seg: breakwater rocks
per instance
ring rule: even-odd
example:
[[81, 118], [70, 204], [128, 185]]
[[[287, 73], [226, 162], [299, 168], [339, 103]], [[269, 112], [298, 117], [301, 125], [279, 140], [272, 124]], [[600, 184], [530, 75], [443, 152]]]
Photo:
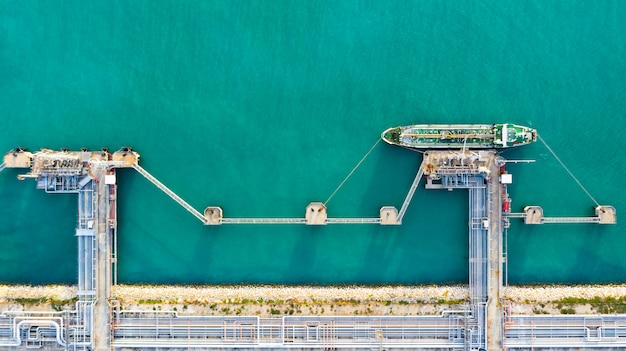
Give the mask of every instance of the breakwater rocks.
[[352, 286], [330, 287], [296, 286], [237, 286], [203, 287], [177, 287], [173, 286], [153, 287], [121, 286], [117, 291], [123, 305], [132, 308], [142, 308], [142, 304], [164, 303], [170, 308], [176, 307], [178, 312], [187, 312], [202, 315], [221, 315], [225, 314], [270, 316], [275, 315], [416, 315], [437, 314], [453, 305], [464, 303], [468, 299], [467, 289], [460, 286], [424, 286], [420, 287], [396, 286], [368, 287]]
[[509, 302], [512, 314], [610, 314], [615, 313], [622, 314], [626, 313], [626, 284], [613, 285], [582, 285], [568, 286], [558, 285], [544, 286], [510, 287], [505, 288], [504, 295]]
[[613, 285], [571, 285], [573, 286], [559, 285], [531, 286], [512, 286], [504, 288], [504, 294], [509, 301], [520, 303], [536, 302], [539, 303], [552, 302], [569, 298], [590, 299], [599, 298], [604, 299], [626, 297], [626, 284], [615, 284]]
[[365, 287], [357, 286], [322, 287], [310, 286], [225, 286], [201, 287], [150, 286], [118, 286], [117, 293], [126, 301], [135, 303], [143, 299], [186, 300], [195, 303], [205, 303], [241, 300], [296, 300], [304, 302], [309, 301], [379, 301], [383, 302], [388, 301], [395, 302], [404, 301], [414, 303], [435, 303], [440, 300], [447, 300], [462, 301], [468, 298], [467, 288], [460, 286], [422, 286], [418, 287], [402, 286]]
[[[176, 286], [154, 285], [117, 285], [115, 293], [123, 309], [170, 310], [180, 313], [200, 315], [258, 315], [262, 316], [287, 315], [415, 315], [438, 314], [445, 310], [466, 303], [468, 299], [467, 286], [336, 286], [330, 287], [308, 286]], [[626, 313], [626, 289], [626, 285], [532, 286], [505, 287], [503, 295], [508, 302], [512, 313], [530, 314], [547, 313], [551, 314], [568, 313]], [[38, 310], [71, 308], [76, 296], [76, 287], [59, 285], [35, 286], [0, 285], [0, 310]]]

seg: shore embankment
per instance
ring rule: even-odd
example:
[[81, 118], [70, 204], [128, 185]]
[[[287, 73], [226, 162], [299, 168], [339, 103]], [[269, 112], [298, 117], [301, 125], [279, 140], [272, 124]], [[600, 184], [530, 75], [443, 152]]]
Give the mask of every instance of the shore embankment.
[[[257, 315], [265, 317], [287, 315], [433, 315], [452, 308], [456, 309], [468, 301], [468, 288], [462, 285], [446, 286], [335, 286], [330, 287], [310, 286], [177, 286], [155, 285], [118, 285], [114, 292], [123, 309], [175, 311], [181, 314], [198, 315]], [[620, 285], [581, 285], [511, 286], [504, 289], [503, 293], [512, 314], [567, 314], [626, 313], [626, 284]], [[76, 286], [53, 285], [41, 286], [0, 285], [0, 311], [13, 310], [60, 310], [72, 307], [76, 294]]]

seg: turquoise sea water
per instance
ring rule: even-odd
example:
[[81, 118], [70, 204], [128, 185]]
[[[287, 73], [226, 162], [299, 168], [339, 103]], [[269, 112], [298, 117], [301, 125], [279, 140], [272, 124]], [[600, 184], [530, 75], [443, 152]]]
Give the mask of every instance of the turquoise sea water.
[[[412, 1], [67, 1], [59, 2], [2, 0], [0, 6], [0, 152], [22, 145], [30, 149], [132, 146], [142, 154], [141, 164], [199, 210], [209, 205], [222, 206], [227, 217], [301, 217], [309, 201], [324, 201], [387, 127], [415, 123], [516, 123], [535, 127], [600, 204], [614, 205], [618, 212], [618, 226], [562, 225], [527, 226], [515, 221], [509, 233], [509, 282], [626, 282], [626, 229], [620, 216], [626, 205], [623, 188], [626, 111], [626, 2], [616, 1]], [[119, 282], [190, 283], [424, 284], [467, 281], [467, 193], [418, 190], [402, 226], [204, 226], [132, 170], [119, 171]], [[17, 182], [14, 169], [0, 173], [0, 281], [26, 283], [76, 282], [75, 195], [48, 195], [35, 189], [34, 181]], [[380, 143], [328, 205], [330, 217], [377, 216], [380, 205], [400, 206], [420, 161], [418, 154]], [[508, 158], [536, 159], [537, 163], [509, 166], [515, 181], [509, 189], [515, 212], [530, 204], [542, 205], [547, 216], [592, 215], [594, 204], [540, 143], [505, 153]]]

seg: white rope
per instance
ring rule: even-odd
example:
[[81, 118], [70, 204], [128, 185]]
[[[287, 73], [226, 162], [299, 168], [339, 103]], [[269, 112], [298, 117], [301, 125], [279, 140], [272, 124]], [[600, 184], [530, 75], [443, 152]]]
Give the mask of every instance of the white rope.
[[324, 207], [329, 202], [338, 191], [365, 160], [373, 150], [379, 143], [382, 139], [378, 139], [377, 141], [369, 150], [344, 179], [324, 203]]
[[580, 187], [589, 197], [596, 205], [596, 206], [600, 206], [598, 202], [593, 197], [582, 184], [566, 166], [556, 154], [545, 141], [540, 135], [536, 135], [539, 139], [555, 158], [576, 182]]

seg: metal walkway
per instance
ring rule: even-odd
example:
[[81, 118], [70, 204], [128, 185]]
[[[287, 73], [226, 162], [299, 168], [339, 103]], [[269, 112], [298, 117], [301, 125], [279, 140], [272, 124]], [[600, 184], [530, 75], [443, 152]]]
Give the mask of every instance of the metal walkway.
[[381, 222], [381, 218], [328, 218], [326, 223], [333, 224], [377, 224]]
[[[225, 218], [222, 219], [222, 224], [306, 224], [306, 218]], [[380, 218], [326, 218], [326, 224], [375, 224], [380, 223]]]
[[595, 217], [543, 217], [542, 222], [545, 223], [598, 223], [600, 222], [599, 218]]
[[[560, 223], [564, 224], [569, 223], [573, 224], [584, 223], [600, 223], [600, 217], [541, 217], [540, 224], [549, 223], [549, 224], [556, 223]], [[505, 216], [509, 218], [514, 218], [525, 219], [528, 215], [524, 213], [509, 213]]]
[[[479, 349], [498, 350], [503, 349], [503, 310], [500, 294], [503, 280], [502, 276], [504, 257], [502, 238], [506, 230], [502, 223], [502, 199], [506, 192], [506, 185], [501, 183], [499, 175], [503, 161], [495, 151], [462, 151], [448, 150], [436, 151], [430, 150], [424, 154], [424, 163], [429, 167], [426, 189], [467, 189], [469, 202], [468, 226], [469, 230], [469, 278], [470, 316], [468, 324], [471, 332], [467, 339], [478, 345]], [[469, 345], [465, 349], [473, 349]]]
[[553, 349], [611, 349], [615, 350], [626, 348], [626, 315], [535, 315], [531, 316], [512, 316], [505, 321], [505, 346], [509, 349]]
[[423, 161], [419, 167], [417, 173], [404, 201], [402, 206], [398, 214], [397, 220], [398, 224], [401, 224], [403, 218], [410, 203], [419, 184], [424, 174], [424, 167], [425, 165]]
[[93, 327], [93, 302], [77, 301], [75, 310], [59, 312], [15, 311], [7, 311], [0, 313], [0, 346], [4, 351], [8, 348], [15, 350], [48, 348], [57, 350], [59, 346], [66, 350], [92, 350], [92, 336], [91, 331]]
[[114, 346], [118, 348], [124, 347], [157, 348], [179, 348], [183, 349], [196, 347], [275, 349], [281, 348], [316, 349], [331, 350], [340, 348], [361, 349], [383, 348], [440, 349], [462, 349], [464, 345], [465, 318], [456, 315], [436, 316], [413, 316], [409, 317], [395, 316], [287, 316], [280, 318], [261, 318], [253, 316], [215, 316], [199, 317], [179, 316], [174, 312], [123, 311], [114, 316]]
[[582, 224], [586, 223], [593, 224], [598, 224], [602, 225], [607, 224], [616, 224], [616, 209], [612, 206], [597, 206], [595, 209], [596, 216], [592, 217], [544, 217], [543, 210], [540, 206], [533, 205], [535, 206], [526, 206], [523, 213], [509, 213], [505, 215], [510, 218], [522, 218], [525, 224], [535, 225], [546, 224], [557, 224], [561, 223]]
[[[131, 167], [170, 197], [195, 217], [205, 224], [211, 224], [203, 214], [202, 214], [147, 171], [136, 163], [132, 163]], [[224, 217], [219, 220], [219, 224], [309, 224], [306, 218], [257, 218], [253, 217], [231, 218]], [[381, 218], [327, 218], [322, 224], [381, 224]], [[405, 212], [412, 197], [423, 174], [423, 169], [421, 166], [417, 175], [410, 189], [402, 209]]]
[[[203, 214], [198, 211], [147, 171], [136, 163], [132, 163], [132, 168], [136, 170], [136, 171], [175, 201], [195, 217], [205, 224], [207, 224], [207, 221]], [[305, 224], [307, 223], [305, 218], [221, 218], [221, 224]], [[332, 224], [365, 224], [380, 223], [380, 218], [328, 218], [325, 223]], [[415, 179], [419, 181], [419, 177]]]
[[[37, 179], [37, 187], [51, 193], [78, 193], [78, 221], [76, 231], [78, 246], [78, 299], [75, 310], [58, 312], [5, 311], [0, 314], [0, 347], [106, 351], [132, 349], [279, 349], [397, 349], [484, 350], [551, 348], [582, 348], [593, 349], [626, 347], [626, 315], [552, 316], [504, 316], [499, 299], [499, 290], [502, 283], [502, 192], [506, 187], [495, 180], [498, 171], [495, 152], [433, 151], [426, 153], [397, 218], [401, 222], [429, 162], [426, 189], [467, 189], [469, 193], [469, 282], [470, 304], [457, 311], [446, 311], [440, 316], [289, 316], [279, 318], [261, 318], [254, 316], [182, 316], [174, 312], [119, 310], [119, 305], [111, 293], [116, 283], [116, 187], [113, 167], [132, 167], [205, 224], [206, 218], [136, 163], [139, 156], [126, 149], [116, 154], [63, 151], [60, 156], [49, 150], [26, 157], [14, 152], [9, 167], [20, 168], [34, 167], [25, 177]], [[307, 223], [307, 218], [222, 218], [223, 223], [236, 224], [250, 223], [295, 224]], [[323, 223], [381, 223], [381, 218], [325, 218], [325, 208], [315, 207], [325, 219]], [[592, 223], [582, 219], [576, 218], [576, 223]]]
[[91, 181], [78, 192], [78, 224], [76, 230], [76, 235], [78, 243], [78, 295], [81, 300], [91, 300], [95, 299], [96, 291], [97, 250], [97, 242], [95, 226], [97, 204], [95, 195], [94, 182]]
[[306, 222], [305, 218], [223, 218], [222, 221], [223, 224], [305, 224]]
[[176, 194], [147, 171], [143, 168], [137, 163], [133, 163], [132, 168], [136, 170], [136, 171], [175, 201], [195, 217], [203, 223], [207, 223], [205, 217], [198, 211]]
[[[97, 190], [94, 186], [94, 182], [90, 180], [77, 189], [69, 189], [65, 187], [47, 187], [48, 192], [68, 193], [78, 193], [78, 218], [76, 232], [78, 247], [78, 279], [77, 300], [75, 310], [59, 312], [9, 311], [0, 313], [0, 346], [30, 349], [43, 347], [51, 343], [56, 344], [68, 350], [92, 350], [94, 338], [94, 312], [97, 294], [98, 247], [95, 228], [97, 212], [96, 194]], [[50, 182], [47, 175], [43, 175], [42, 183], [49, 184], [56, 182]]]
[[496, 153], [484, 153], [480, 155], [476, 152], [471, 152], [460, 154], [443, 151], [429, 151], [424, 157], [423, 165], [428, 163], [433, 169], [427, 183], [426, 189], [468, 190], [469, 213], [468, 218], [469, 242], [469, 294], [470, 302], [467, 317], [467, 327], [464, 350], [488, 349], [488, 335], [497, 339], [495, 344], [501, 344], [503, 340], [488, 330], [487, 318], [489, 295], [489, 279], [492, 272], [489, 266], [489, 258], [490, 250], [499, 249], [490, 247], [490, 220], [492, 216], [489, 205], [492, 200], [486, 174], [487, 167], [495, 162]]

